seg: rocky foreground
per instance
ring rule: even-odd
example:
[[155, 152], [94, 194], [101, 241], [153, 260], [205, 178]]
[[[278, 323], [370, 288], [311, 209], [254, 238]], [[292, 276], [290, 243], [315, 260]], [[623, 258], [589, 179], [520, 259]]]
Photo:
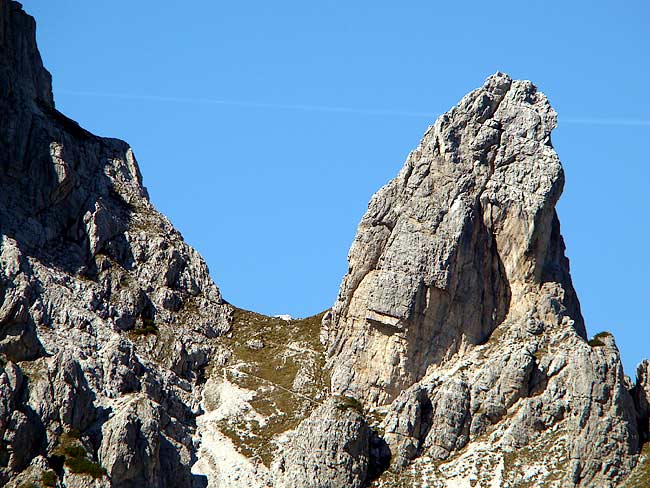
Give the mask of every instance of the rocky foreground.
[[570, 274], [555, 207], [565, 182], [562, 167], [550, 139], [557, 117], [545, 96], [531, 83], [496, 73], [431, 126], [398, 175], [373, 197], [350, 250], [348, 270], [332, 310], [308, 319], [270, 318], [225, 303], [200, 256], [150, 203], [132, 149], [122, 141], [94, 136], [55, 109], [49, 73], [44, 69], [35, 43], [35, 23], [16, 1], [0, 0], [0, 451], [0, 486], [27, 488], [42, 487], [287, 487], [650, 487], [650, 456], [643, 444], [648, 438], [650, 410], [650, 361], [639, 365], [636, 383], [625, 377], [613, 336], [603, 332], [589, 341]]

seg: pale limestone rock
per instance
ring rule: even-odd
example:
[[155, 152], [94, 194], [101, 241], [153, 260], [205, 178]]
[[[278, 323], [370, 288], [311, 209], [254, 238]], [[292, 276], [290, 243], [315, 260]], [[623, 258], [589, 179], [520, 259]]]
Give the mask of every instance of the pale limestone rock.
[[[617, 486], [635, 465], [638, 440], [635, 410], [613, 339], [605, 335], [594, 346], [587, 344], [585, 328], [571, 280], [555, 207], [564, 183], [563, 169], [549, 139], [557, 118], [546, 97], [527, 81], [516, 81], [498, 72], [435, 122], [398, 175], [372, 198], [349, 253], [349, 268], [332, 311], [324, 319], [321, 337], [328, 350], [333, 393], [351, 396], [385, 416], [379, 427], [391, 451], [393, 470], [415, 483], [452, 486], [471, 481], [466, 476], [497, 486], [516, 486], [526, 481], [543, 486]], [[486, 461], [467, 470], [468, 452], [485, 452], [487, 436], [490, 448]], [[400, 486], [398, 474], [379, 479], [378, 486]], [[445, 470], [434, 469], [439, 461], [446, 461]]]
[[123, 404], [114, 406], [112, 416], [102, 426], [102, 443], [98, 451], [99, 462], [107, 471], [112, 483], [118, 486], [129, 484], [133, 486], [160, 485], [160, 466], [159, 462], [161, 437], [160, 432], [161, 413], [158, 405], [143, 396], [136, 395], [126, 399]]
[[371, 431], [360, 413], [356, 409], [355, 405], [347, 403], [346, 399], [333, 397], [313, 412], [311, 416], [302, 422], [284, 441], [274, 465], [274, 485], [278, 488], [328, 488], [339, 487], [360, 488], [366, 485], [370, 460], [370, 449]]
[[557, 227], [554, 207], [563, 186], [563, 171], [549, 140], [557, 117], [546, 99], [530, 82], [514, 81], [501, 73], [488, 78], [484, 86], [463, 98], [457, 107], [442, 116], [426, 133], [419, 147], [410, 154], [399, 176], [374, 195], [349, 253], [349, 270], [344, 279], [330, 318], [324, 322], [325, 339], [333, 368], [333, 391], [346, 392], [379, 405], [395, 398], [399, 392], [424, 376], [430, 366], [440, 365], [457, 353], [484, 342], [501, 322], [528, 313], [532, 306], [526, 298], [531, 287], [555, 277], [563, 288], [561, 303], [579, 335], [585, 335], [582, 319], [568, 273], [568, 266]]
[[[0, 0], [0, 319], [0, 484], [14, 488], [40, 482], [46, 471], [63, 487], [260, 487], [465, 486], [616, 487], [634, 467], [640, 436], [647, 440], [650, 414], [650, 362], [640, 365], [634, 387], [624, 376], [614, 338], [604, 333], [588, 343], [554, 208], [564, 183], [563, 170], [549, 138], [557, 119], [545, 96], [530, 83], [496, 73], [431, 126], [399, 174], [373, 197], [350, 251], [349, 268], [332, 311], [325, 315], [321, 332], [332, 373], [332, 397], [327, 398], [320, 351], [307, 336], [283, 344], [281, 357], [265, 357], [278, 344], [247, 338], [239, 352], [222, 340], [233, 322], [233, 308], [224, 302], [201, 257], [150, 203], [133, 151], [122, 141], [94, 136], [55, 109], [49, 73], [44, 69], [35, 43], [34, 22], [15, 1]], [[255, 424], [258, 429], [251, 439], [279, 445], [272, 467], [252, 458], [221, 430], [238, 433]], [[297, 429], [266, 440], [259, 429], [290, 411]], [[74, 473], [62, 449], [71, 442], [81, 457], [106, 474]], [[290, 363], [294, 371], [285, 385], [250, 375], [270, 366], [261, 361], [273, 361], [273, 372]], [[296, 334], [314, 333], [309, 324], [282, 316], [282, 326]], [[250, 391], [227, 381], [227, 374], [260, 386]], [[206, 367], [223, 368], [223, 377], [203, 378]], [[282, 410], [273, 408], [276, 396], [289, 395]], [[244, 366], [240, 358], [255, 354], [260, 359]]]
[[[3, 119], [0, 134], [0, 401], [0, 485], [40, 481], [41, 471], [54, 470], [60, 486], [140, 486], [195, 487], [205, 480], [189, 473], [197, 452], [193, 441], [202, 370], [211, 356], [214, 345], [207, 342], [229, 330], [232, 308], [223, 301], [201, 257], [183, 241], [182, 236], [151, 206], [132, 150], [122, 141], [94, 136], [54, 109], [50, 74], [44, 69], [35, 42], [34, 22], [15, 1], [0, 0], [0, 110]], [[103, 464], [108, 474], [95, 479], [87, 473], [74, 473], [66, 457], [61, 466], [55, 459], [68, 435], [77, 436], [87, 462]]]

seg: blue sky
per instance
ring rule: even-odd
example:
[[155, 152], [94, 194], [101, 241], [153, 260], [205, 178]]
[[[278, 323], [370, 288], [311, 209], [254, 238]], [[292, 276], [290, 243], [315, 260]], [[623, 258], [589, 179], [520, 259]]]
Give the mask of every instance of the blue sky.
[[650, 267], [648, 259], [650, 98], [647, 94], [650, 7], [643, 1], [501, 2], [360, 1], [356, 2], [234, 2], [196, 1], [188, 3], [114, 0], [110, 2], [24, 0], [25, 9], [38, 19], [37, 36], [46, 67], [53, 73], [57, 108], [95, 133], [125, 139], [134, 147], [153, 201], [203, 255], [226, 299], [239, 306], [270, 314], [311, 315], [332, 305], [346, 267], [347, 251], [370, 196], [397, 173], [410, 149], [415, 147], [427, 126], [497, 69], [535, 82], [549, 97], [560, 117], [553, 141], [566, 170], [567, 184], [558, 209], [576, 286], [590, 334], [609, 329], [616, 335], [628, 375], [639, 360], [650, 355]]

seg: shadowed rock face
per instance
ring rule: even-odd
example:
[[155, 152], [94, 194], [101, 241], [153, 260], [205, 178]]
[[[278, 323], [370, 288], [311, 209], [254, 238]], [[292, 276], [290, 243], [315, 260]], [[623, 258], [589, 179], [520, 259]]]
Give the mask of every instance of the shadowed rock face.
[[[320, 316], [298, 320], [266, 317], [231, 307], [223, 300], [200, 256], [150, 203], [132, 150], [122, 141], [94, 136], [55, 109], [49, 73], [44, 69], [35, 43], [34, 22], [15, 1], [0, 0], [0, 485], [15, 488], [36, 485], [72, 487], [351, 487], [470, 486], [619, 487], [636, 464], [640, 438], [647, 441], [650, 412], [649, 362], [640, 365], [635, 387], [625, 378], [614, 339], [604, 333], [589, 341], [572, 284], [555, 207], [564, 183], [562, 168], [549, 138], [557, 119], [545, 96], [531, 84], [497, 73], [434, 123], [397, 177], [374, 195], [349, 253], [349, 267], [333, 309], [325, 315], [320, 335], [327, 353], [323, 354], [316, 336]], [[643, 479], [650, 462], [643, 457], [634, 479]]]
[[[303, 422], [286, 440], [277, 458], [275, 468], [275, 486], [282, 488], [304, 487], [309, 488], [346, 487], [357, 488], [365, 486], [369, 468], [371, 432], [360, 411], [353, 405], [346, 403], [346, 399], [333, 397], [313, 412], [312, 416]], [[316, 465], [320, 468], [315, 472]]]
[[196, 456], [192, 438], [198, 401], [191, 389], [212, 352], [207, 340], [229, 329], [230, 307], [224, 303], [201, 257], [183, 242], [182, 237], [149, 202], [133, 152], [124, 141], [94, 136], [55, 110], [49, 73], [44, 69], [36, 46], [34, 22], [15, 1], [0, 0], [0, 331], [0, 485], [14, 486], [39, 481], [45, 471], [66, 486], [194, 486], [198, 479], [189, 472]]
[[638, 419], [639, 419], [639, 430], [644, 441], [650, 440], [650, 360], [645, 360], [637, 366], [636, 385], [634, 389], [634, 394]]

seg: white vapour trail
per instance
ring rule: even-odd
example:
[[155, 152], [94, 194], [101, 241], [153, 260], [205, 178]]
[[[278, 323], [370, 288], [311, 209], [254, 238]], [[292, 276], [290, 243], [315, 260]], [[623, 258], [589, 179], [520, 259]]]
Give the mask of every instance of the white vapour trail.
[[[288, 110], [311, 111], [373, 115], [384, 115], [427, 118], [433, 120], [439, 115], [435, 113], [406, 111], [383, 109], [369, 109], [335, 106], [292, 104], [282, 104], [235, 100], [217, 99], [202, 97], [186, 97], [108, 93], [70, 90], [63, 89], [56, 92], [69, 95], [138, 100], [198, 104], [205, 104]], [[559, 117], [560, 124], [581, 125], [626, 126], [650, 126], [650, 120], [600, 117]]]
[[347, 107], [312, 105], [267, 103], [259, 102], [192, 97], [161, 96], [153, 95], [139, 95], [108, 93], [89, 92], [66, 90], [57, 90], [57, 92], [71, 95], [90, 96], [111, 98], [157, 101], [183, 103], [224, 105], [257, 108], [280, 109], [290, 110], [347, 113], [375, 115], [386, 115], [416, 117], [424, 117], [431, 118], [437, 114], [421, 112], [402, 111], [381, 109], [367, 109]]
[[650, 120], [638, 119], [617, 119], [607, 118], [587, 117], [565, 118], [559, 117], [559, 122], [574, 125], [602, 125], [613, 126], [650, 126]]

